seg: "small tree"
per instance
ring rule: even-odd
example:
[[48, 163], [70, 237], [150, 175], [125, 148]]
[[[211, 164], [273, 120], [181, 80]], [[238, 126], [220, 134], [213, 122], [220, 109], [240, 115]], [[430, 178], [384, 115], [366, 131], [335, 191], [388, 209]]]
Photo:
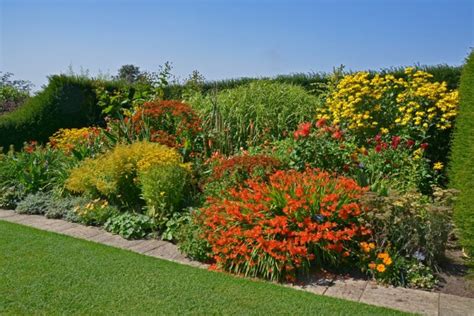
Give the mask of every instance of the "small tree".
[[122, 65], [118, 71], [117, 79], [124, 80], [129, 83], [133, 83], [137, 81], [140, 77], [142, 73], [141, 72], [139, 67], [131, 64], [127, 64], [129, 65]]

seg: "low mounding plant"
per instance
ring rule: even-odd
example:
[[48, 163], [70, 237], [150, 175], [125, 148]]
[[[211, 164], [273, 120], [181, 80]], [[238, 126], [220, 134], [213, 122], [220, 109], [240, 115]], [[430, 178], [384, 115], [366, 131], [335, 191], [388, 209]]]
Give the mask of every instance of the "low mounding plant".
[[321, 264], [330, 262], [334, 264], [340, 263], [342, 258], [350, 256], [352, 245], [358, 236], [369, 233], [360, 222], [363, 211], [357, 200], [365, 190], [357, 185], [353, 180], [341, 177], [335, 178], [324, 172], [310, 169], [303, 172], [292, 171], [278, 171], [270, 177], [268, 183], [252, 179], [248, 180], [245, 187], [230, 190], [228, 198], [209, 198], [208, 203], [202, 210], [198, 218], [204, 237], [211, 246], [216, 268], [253, 277], [259, 276], [272, 280], [294, 280], [296, 271], [300, 268], [306, 270], [311, 262], [315, 260]]
[[219, 92], [216, 96], [210, 95], [206, 96], [196, 95], [189, 102], [200, 112], [207, 130], [209, 139], [208, 144], [212, 152], [217, 151], [227, 154], [232, 154], [237, 152], [241, 149], [259, 145], [266, 142], [284, 138], [288, 133], [296, 128], [298, 124], [314, 117], [319, 99], [305, 91], [303, 88], [289, 84], [276, 83], [263, 80], [243, 85], [235, 88]]
[[99, 226], [103, 225], [109, 218], [118, 213], [117, 207], [111, 206], [106, 200], [96, 199], [86, 204], [79, 205], [74, 208], [74, 212], [76, 216], [76, 220], [81, 223], [88, 225], [92, 225]]
[[146, 215], [130, 213], [124, 213], [111, 216], [105, 223], [104, 228], [108, 231], [121, 236], [127, 239], [139, 239], [144, 238], [152, 232], [155, 226], [155, 225], [152, 219]]
[[18, 203], [15, 210], [17, 213], [24, 214], [30, 214], [43, 215], [47, 212], [49, 207], [52, 203], [52, 199], [51, 195], [43, 192], [38, 192], [36, 193], [27, 195], [23, 200]]

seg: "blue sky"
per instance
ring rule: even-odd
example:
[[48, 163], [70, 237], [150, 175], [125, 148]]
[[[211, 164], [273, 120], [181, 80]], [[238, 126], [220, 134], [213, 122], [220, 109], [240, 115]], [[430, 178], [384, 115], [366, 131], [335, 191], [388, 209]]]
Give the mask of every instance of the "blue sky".
[[67, 71], [69, 64], [78, 72], [81, 67], [89, 70], [94, 75], [99, 72], [115, 74], [120, 65], [133, 63], [145, 70], [155, 71], [166, 61], [172, 62], [176, 76], [184, 78], [196, 68], [209, 80], [245, 76], [263, 76], [298, 72], [329, 71], [335, 66], [342, 64], [353, 70], [372, 69], [401, 65], [445, 63], [455, 65], [461, 64], [474, 44], [474, 0], [397, 0], [308, 1], [300, 0], [187, 0], [162, 1], [130, 0], [43, 0], [0, 0], [1, 45], [0, 50], [0, 70], [14, 73], [17, 78], [30, 80], [38, 87], [47, 82], [48, 75]]

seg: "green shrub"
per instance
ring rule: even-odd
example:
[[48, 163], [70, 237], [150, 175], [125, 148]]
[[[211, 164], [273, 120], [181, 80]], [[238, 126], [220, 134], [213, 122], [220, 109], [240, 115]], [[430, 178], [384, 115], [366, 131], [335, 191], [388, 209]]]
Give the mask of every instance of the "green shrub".
[[127, 239], [141, 239], [147, 236], [152, 232], [155, 227], [155, 225], [152, 219], [146, 215], [130, 213], [124, 213], [111, 216], [105, 223], [104, 228], [108, 231], [112, 233], [117, 234]]
[[185, 204], [185, 198], [187, 193], [189, 196], [189, 190], [185, 190], [190, 187], [189, 185], [190, 179], [188, 170], [179, 165], [176, 164], [172, 165], [166, 165], [155, 168], [151, 168], [146, 171], [141, 173], [140, 178], [142, 189], [142, 196], [146, 203], [147, 214], [155, 220], [161, 229], [165, 228], [167, 222], [173, 218], [173, 214], [181, 212]]
[[200, 216], [196, 214], [200, 210], [193, 210], [190, 216], [187, 221], [180, 226], [177, 232], [176, 237], [180, 251], [186, 254], [189, 258], [203, 262], [207, 262], [211, 260], [211, 247], [207, 240], [203, 238], [203, 231], [198, 223], [194, 220]]
[[26, 195], [40, 191], [48, 191], [62, 187], [69, 167], [69, 158], [59, 151], [53, 149], [48, 146], [38, 146], [34, 143], [30, 143], [25, 146], [23, 151], [19, 152], [10, 151], [6, 154], [0, 154], [0, 204], [13, 206]]
[[474, 52], [471, 52], [464, 67], [459, 91], [460, 95], [460, 102], [459, 113], [455, 123], [455, 128], [452, 148], [449, 174], [450, 182], [450, 186], [459, 190], [460, 194], [455, 205], [454, 217], [461, 236], [461, 242], [468, 254], [473, 258], [474, 256], [474, 156]]
[[30, 214], [43, 215], [47, 212], [49, 207], [52, 203], [52, 197], [50, 194], [42, 192], [38, 192], [36, 193], [27, 195], [24, 199], [17, 204], [15, 211], [20, 214]]
[[300, 122], [308, 120], [314, 117], [319, 100], [300, 87], [289, 84], [274, 83], [266, 81], [256, 81], [236, 88], [219, 92], [216, 97], [210, 96], [195, 95], [189, 102], [201, 113], [204, 119], [204, 124], [209, 134], [209, 144], [211, 151], [219, 150], [224, 153], [234, 153], [240, 149], [261, 144], [265, 142], [284, 138], [289, 132], [295, 129]]

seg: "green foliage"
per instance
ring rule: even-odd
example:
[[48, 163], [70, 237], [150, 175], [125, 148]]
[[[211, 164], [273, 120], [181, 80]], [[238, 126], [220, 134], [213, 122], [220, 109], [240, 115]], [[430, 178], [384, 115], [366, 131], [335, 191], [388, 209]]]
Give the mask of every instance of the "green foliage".
[[368, 226], [372, 229], [373, 239], [378, 248], [383, 249], [390, 248], [392, 256], [415, 259], [431, 267], [436, 267], [444, 255], [447, 239], [452, 227], [449, 223], [452, 213], [452, 206], [454, 195], [453, 191], [435, 188], [432, 199], [415, 192], [411, 192], [400, 195], [392, 194], [385, 196], [380, 196], [373, 193], [366, 195], [364, 202], [368, 209], [366, 213], [366, 219]]
[[84, 197], [77, 197], [71, 196], [59, 197], [55, 196], [51, 201], [44, 215], [48, 218], [59, 219], [63, 218], [68, 220], [75, 219], [71, 221], [77, 221], [77, 218], [75, 214], [74, 209], [78, 206], [87, 204], [88, 199]]
[[[161, 230], [167, 228], [176, 217], [175, 213], [181, 212], [186, 202], [186, 196], [190, 196], [190, 183], [189, 171], [177, 164], [171, 164], [155, 168], [151, 168], [140, 174], [140, 180], [142, 188], [142, 196], [146, 203], [147, 214], [155, 220]], [[169, 235], [167, 239], [173, 239]]]
[[124, 213], [111, 216], [105, 223], [104, 228], [108, 231], [112, 233], [117, 234], [127, 239], [143, 239], [151, 233], [155, 227], [155, 225], [152, 219], [146, 215], [130, 213]]
[[241, 148], [246, 148], [262, 144], [268, 141], [278, 140], [283, 138], [300, 123], [314, 117], [319, 100], [300, 87], [289, 84], [274, 83], [267, 81], [257, 81], [232, 89], [222, 91], [216, 95], [204, 96], [197, 94], [189, 101], [202, 115], [209, 139], [209, 146], [212, 151], [218, 151], [229, 154], [237, 152]]
[[189, 258], [203, 262], [207, 262], [211, 260], [210, 253], [211, 255], [211, 247], [207, 240], [202, 237], [204, 232], [199, 224], [194, 220], [200, 216], [196, 214], [200, 210], [192, 210], [192, 211], [189, 217], [185, 217], [186, 221], [179, 228], [176, 235], [176, 239], [178, 240], [178, 246], [181, 251], [186, 254]]
[[25, 146], [23, 151], [19, 152], [10, 151], [6, 154], [0, 154], [0, 187], [2, 204], [5, 206], [13, 206], [26, 195], [40, 191], [50, 191], [63, 185], [69, 164], [69, 157], [65, 156], [61, 151], [54, 150], [48, 146], [42, 147], [32, 143]]
[[456, 201], [454, 215], [455, 220], [460, 232], [462, 244], [469, 255], [474, 259], [474, 158], [474, 58], [474, 52], [471, 52], [463, 71], [459, 90], [460, 96], [460, 102], [459, 113], [455, 123], [455, 129], [452, 144], [451, 160], [449, 174], [450, 182], [450, 186], [460, 191], [459, 197]]
[[23, 200], [19, 202], [15, 210], [17, 213], [24, 214], [29, 214], [44, 215], [47, 211], [49, 207], [52, 203], [51, 202], [52, 198], [51, 195], [43, 192], [39, 192], [27, 195]]
[[96, 199], [86, 204], [82, 204], [78, 205], [74, 208], [74, 212], [77, 217], [77, 222], [88, 225], [102, 226], [111, 217], [119, 213], [116, 207], [109, 205], [107, 201], [99, 199]]

